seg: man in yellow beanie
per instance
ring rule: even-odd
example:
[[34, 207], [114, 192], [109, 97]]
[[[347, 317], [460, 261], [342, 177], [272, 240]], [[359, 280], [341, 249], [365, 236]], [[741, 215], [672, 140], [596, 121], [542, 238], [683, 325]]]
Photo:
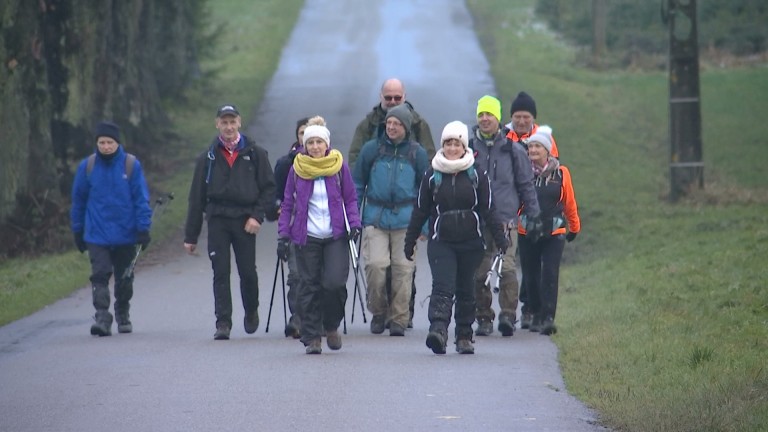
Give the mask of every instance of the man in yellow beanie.
[[[517, 246], [517, 213], [521, 206], [528, 222], [526, 226], [527, 235], [537, 236], [541, 229], [540, 212], [533, 181], [533, 171], [525, 149], [521, 144], [507, 139], [506, 131], [500, 127], [501, 117], [501, 103], [497, 98], [487, 95], [478, 100], [477, 109], [477, 124], [470, 134], [469, 146], [474, 150], [476, 163], [481, 171], [487, 172], [496, 209], [497, 216], [504, 225], [509, 241], [508, 252], [504, 258], [499, 289], [499, 302], [501, 310], [498, 317], [498, 328], [503, 336], [512, 336], [515, 326], [518, 301], [518, 285], [516, 272], [515, 253]], [[478, 323], [475, 333], [478, 337], [492, 334], [495, 314], [492, 308], [492, 294], [489, 286], [485, 286], [485, 280], [495, 252], [492, 248], [486, 248], [483, 260], [475, 274], [476, 319]], [[483, 233], [486, 246], [493, 243], [490, 231], [486, 228]]]

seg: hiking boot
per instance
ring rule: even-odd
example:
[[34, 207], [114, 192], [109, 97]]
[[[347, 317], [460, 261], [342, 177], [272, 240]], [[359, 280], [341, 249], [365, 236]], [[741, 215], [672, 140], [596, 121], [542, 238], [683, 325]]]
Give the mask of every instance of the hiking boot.
[[132, 333], [132, 324], [127, 314], [123, 315], [116, 315], [118, 333]]
[[534, 317], [532, 313], [523, 312], [521, 320], [521, 329], [528, 329], [532, 323]]
[[463, 338], [456, 341], [456, 351], [460, 354], [474, 354], [474, 350], [473, 341], [470, 339]]
[[389, 335], [392, 336], [404, 336], [405, 334], [405, 328], [401, 325], [395, 322], [391, 322], [389, 331]]
[[539, 328], [540, 334], [545, 335], [549, 335], [553, 334], [557, 332], [557, 328], [554, 323], [554, 319], [552, 317], [548, 317], [544, 319]]
[[326, 340], [328, 348], [332, 350], [337, 350], [341, 349], [342, 345], [342, 341], [341, 336], [337, 329], [327, 331], [327, 336]]
[[111, 336], [111, 327], [113, 319], [112, 315], [106, 311], [97, 311], [94, 317], [95, 322], [92, 325], [90, 329], [90, 334], [96, 336]]
[[376, 334], [380, 334], [384, 332], [385, 326], [385, 317], [380, 315], [376, 316], [372, 316], [370, 324], [370, 329], [371, 333]]
[[306, 354], [321, 354], [322, 352], [321, 342], [321, 338], [319, 337], [314, 339], [307, 345], [305, 350]]
[[529, 331], [532, 332], [539, 332], [542, 324], [541, 320], [538, 316], [534, 315], [534, 317], [529, 327]]
[[488, 336], [493, 333], [493, 325], [491, 321], [483, 320], [478, 322], [477, 328], [475, 331], [475, 336]]
[[216, 326], [216, 331], [214, 335], [214, 340], [229, 340], [230, 336], [231, 327], [228, 323], [224, 322], [219, 322]]
[[251, 334], [255, 333], [258, 328], [259, 324], [259, 320], [258, 311], [254, 311], [250, 313], [246, 313], [244, 320], [244, 329], [247, 334]]
[[433, 353], [438, 354], [446, 354], [446, 348], [447, 338], [445, 334], [437, 331], [430, 331], [427, 336], [426, 343], [427, 347], [431, 349]]
[[300, 339], [300, 320], [297, 315], [292, 315], [287, 324], [284, 331], [285, 337], [291, 337], [295, 339]]
[[499, 318], [498, 329], [504, 337], [508, 337], [513, 336], [515, 327], [515, 318], [510, 319], [510, 318], [506, 316], [502, 316]]

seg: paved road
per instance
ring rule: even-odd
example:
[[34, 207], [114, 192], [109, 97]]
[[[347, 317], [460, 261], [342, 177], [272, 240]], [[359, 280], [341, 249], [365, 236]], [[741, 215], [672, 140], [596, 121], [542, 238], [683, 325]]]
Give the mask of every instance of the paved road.
[[[415, 327], [403, 338], [370, 335], [357, 306], [354, 324], [349, 320], [342, 351], [307, 357], [300, 342], [282, 338], [283, 319], [279, 285], [269, 333], [264, 333], [275, 265], [275, 225], [269, 223], [259, 235], [257, 262], [261, 279], [261, 327], [255, 335], [248, 335], [236, 324], [229, 342], [213, 341], [214, 322], [210, 264], [204, 256], [185, 256], [177, 244], [178, 253], [138, 270], [132, 314], [135, 333], [95, 339], [88, 334], [92, 312], [89, 289], [83, 289], [29, 317], [0, 328], [0, 431], [197, 431], [219, 429], [265, 431], [310, 430], [337, 431], [441, 430], [446, 431], [599, 431], [594, 414], [566, 392], [558, 367], [556, 347], [545, 337], [521, 331], [512, 338], [478, 337], [475, 356], [433, 355], [424, 345], [427, 330], [426, 305], [417, 305]], [[332, 132], [332, 144], [346, 154], [355, 125], [376, 102], [380, 83], [393, 75], [405, 80], [409, 99], [431, 124], [436, 142], [444, 124], [455, 119], [472, 122], [477, 97], [494, 91], [487, 65], [473, 33], [470, 16], [461, 0], [396, 1], [310, 0], [303, 11], [264, 99], [247, 131], [267, 147], [273, 163], [291, 144], [295, 118], [317, 113], [326, 117]], [[418, 253], [418, 301], [428, 294], [430, 281], [424, 246]], [[234, 323], [242, 323], [242, 309], [236, 292]], [[346, 307], [351, 319], [352, 303]]]

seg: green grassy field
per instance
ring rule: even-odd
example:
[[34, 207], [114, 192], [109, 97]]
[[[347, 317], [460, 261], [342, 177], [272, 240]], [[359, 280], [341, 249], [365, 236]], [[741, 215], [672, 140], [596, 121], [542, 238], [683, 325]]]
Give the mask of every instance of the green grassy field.
[[[607, 426], [624, 431], [761, 431], [768, 426], [768, 278], [761, 264], [768, 256], [768, 184], [761, 167], [768, 159], [768, 125], [762, 120], [767, 108], [757, 89], [768, 88], [768, 71], [764, 68], [702, 71], [701, 80], [706, 189], [679, 203], [671, 205], [665, 198], [669, 190], [668, 167], [667, 77], [665, 72], [631, 73], [612, 71], [597, 73], [576, 67], [577, 52], [536, 26], [531, 16], [533, 0], [519, 0], [512, 6], [505, 0], [469, 0], [483, 48], [489, 58], [505, 114], [514, 95], [524, 89], [537, 99], [540, 123], [553, 125], [563, 162], [571, 168], [583, 225], [582, 234], [566, 248], [557, 321], [560, 331], [553, 338], [560, 350], [560, 360], [568, 390], [597, 411]], [[203, 64], [206, 69], [219, 68], [216, 79], [191, 91], [183, 106], [168, 106], [179, 137], [173, 175], [154, 181], [156, 192], [175, 191], [176, 197], [152, 232], [157, 241], [177, 231], [183, 221], [192, 156], [205, 148], [213, 130], [213, 105], [234, 101], [247, 119], [252, 116], [303, 1], [298, 0], [249, 2], [245, 0], [211, 1], [212, 25], [227, 22], [213, 58]], [[0, 325], [22, 317], [88, 283], [88, 259], [74, 252], [31, 262], [11, 261], [0, 265]]]
[[566, 248], [565, 264], [561, 276], [557, 344], [568, 390], [597, 410], [608, 426], [627, 431], [756, 431], [768, 429], [768, 278], [763, 266], [768, 254], [768, 183], [762, 167], [768, 161], [766, 105], [756, 90], [768, 88], [767, 68], [702, 71], [701, 86], [706, 188], [675, 204], [669, 203], [668, 95], [667, 72], [628, 73], [623, 71], [593, 72], [575, 67], [578, 53], [538, 27], [530, 14], [533, 1], [520, 1], [513, 7], [501, 0], [468, 1], [505, 108], [520, 89], [531, 93], [538, 103], [539, 123], [553, 125], [562, 161], [571, 169], [582, 220], [582, 235]]

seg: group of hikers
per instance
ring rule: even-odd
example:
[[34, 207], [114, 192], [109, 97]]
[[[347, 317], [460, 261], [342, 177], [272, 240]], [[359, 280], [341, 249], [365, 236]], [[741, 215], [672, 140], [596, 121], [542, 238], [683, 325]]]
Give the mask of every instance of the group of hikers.
[[[342, 349], [340, 325], [344, 317], [351, 255], [360, 252], [371, 333], [402, 337], [413, 324], [416, 264], [413, 259], [420, 242], [425, 242], [432, 280], [428, 311], [430, 326], [425, 345], [436, 354], [445, 354], [453, 313], [455, 350], [462, 354], [474, 354], [473, 336], [492, 335], [495, 321], [502, 336], [511, 337], [516, 329], [518, 301], [523, 303], [519, 327], [548, 336], [558, 330], [555, 324], [560, 263], [565, 243], [574, 240], [581, 228], [569, 170], [561, 163], [551, 127], [537, 125], [535, 99], [521, 91], [511, 103], [509, 123], [503, 124], [501, 102], [493, 96], [483, 95], [476, 104], [477, 123], [471, 127], [457, 120], [445, 124], [436, 149], [429, 125], [406, 98], [405, 85], [394, 77], [382, 83], [379, 101], [357, 127], [346, 159], [332, 144], [330, 129], [321, 115], [297, 120], [296, 140], [272, 168], [265, 150], [241, 133], [240, 111], [233, 104], [220, 107], [216, 114], [217, 135], [196, 161], [190, 189], [183, 247], [194, 254], [204, 220], [207, 224], [207, 252], [212, 264], [216, 340], [228, 340], [232, 329], [231, 254], [233, 250], [239, 277], [246, 333], [254, 333], [259, 325], [258, 279], [255, 262], [255, 239], [265, 221], [278, 222], [277, 256], [289, 265], [287, 302], [291, 312], [284, 336], [300, 339], [307, 354], [321, 354], [323, 336], [330, 350]], [[133, 272], [127, 272], [139, 251], [149, 245], [152, 214], [147, 186], [139, 161], [121, 147], [118, 126], [106, 121], [96, 126], [96, 151], [79, 164], [72, 192], [71, 226], [79, 251], [89, 251], [95, 315], [91, 335], [111, 336], [109, 279], [114, 275], [114, 315], [119, 333], [132, 332], [129, 310], [133, 289]], [[523, 284], [518, 285], [516, 254], [519, 253]], [[492, 308], [493, 291], [498, 292], [499, 317]]]

